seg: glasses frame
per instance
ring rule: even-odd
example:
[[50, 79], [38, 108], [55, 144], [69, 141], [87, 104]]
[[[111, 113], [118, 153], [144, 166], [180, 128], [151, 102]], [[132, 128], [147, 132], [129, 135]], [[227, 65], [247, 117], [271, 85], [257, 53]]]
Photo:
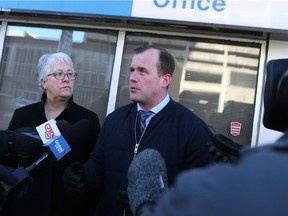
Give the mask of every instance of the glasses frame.
[[[56, 80], [64, 80], [65, 78], [66, 75], [68, 79], [71, 80], [75, 80], [77, 76], [77, 73], [73, 73], [71, 72], [65, 73], [60, 71], [56, 71], [56, 72], [48, 74], [47, 77], [52, 76], [54, 76]], [[59, 78], [60, 75], [62, 78]]]

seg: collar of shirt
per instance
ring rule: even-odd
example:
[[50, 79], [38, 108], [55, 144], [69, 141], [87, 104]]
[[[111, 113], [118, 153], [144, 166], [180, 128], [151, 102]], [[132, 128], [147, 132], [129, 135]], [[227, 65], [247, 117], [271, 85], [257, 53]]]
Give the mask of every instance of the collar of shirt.
[[[170, 99], [170, 97], [168, 93], [167, 94], [163, 100], [157, 105], [154, 107], [150, 109], [153, 113], [148, 119], [150, 120], [151, 118], [159, 112], [169, 103]], [[137, 102], [137, 111], [143, 110]]]

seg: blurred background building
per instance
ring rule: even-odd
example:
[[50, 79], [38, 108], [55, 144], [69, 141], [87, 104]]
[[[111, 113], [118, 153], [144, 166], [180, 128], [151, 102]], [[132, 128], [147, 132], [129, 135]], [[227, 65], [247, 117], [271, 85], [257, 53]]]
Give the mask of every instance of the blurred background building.
[[[70, 55], [75, 65], [75, 69], [78, 74], [74, 95], [75, 101], [98, 114], [102, 124], [106, 115], [122, 105], [129, 103], [129, 66], [134, 48], [148, 43], [163, 47], [173, 54], [177, 62], [177, 66], [169, 92], [170, 96], [193, 111], [209, 124], [213, 125], [216, 130], [241, 144], [254, 146], [275, 140], [280, 134], [264, 128], [262, 123], [265, 74], [265, 65], [269, 59], [286, 57], [288, 46], [288, 24], [274, 23], [287, 15], [282, 10], [282, 6], [288, 6], [288, 2], [275, 3], [271, 0], [266, 0], [261, 7], [251, 4], [244, 14], [239, 12], [241, 7], [245, 8], [244, 2], [219, 0], [210, 1], [172, 1], [149, 1], [128, 0], [123, 1], [0, 1], [0, 129], [6, 129], [15, 109], [40, 100], [41, 92], [38, 87], [36, 75], [36, 65], [41, 54], [61, 51]], [[192, 11], [192, 2], [196, 3]], [[276, 18], [266, 16], [274, 14]]]

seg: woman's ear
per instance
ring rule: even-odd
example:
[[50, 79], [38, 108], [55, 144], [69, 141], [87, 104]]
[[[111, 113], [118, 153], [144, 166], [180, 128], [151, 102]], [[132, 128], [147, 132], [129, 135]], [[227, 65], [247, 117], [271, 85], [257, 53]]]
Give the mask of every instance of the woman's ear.
[[46, 81], [45, 81], [42, 79], [41, 78], [40, 84], [43, 90], [46, 90]]

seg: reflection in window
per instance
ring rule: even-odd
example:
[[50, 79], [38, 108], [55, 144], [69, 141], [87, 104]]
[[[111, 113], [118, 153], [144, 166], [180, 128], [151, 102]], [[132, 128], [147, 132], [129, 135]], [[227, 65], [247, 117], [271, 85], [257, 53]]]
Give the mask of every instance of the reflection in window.
[[[153, 44], [165, 48], [173, 54], [177, 62], [178, 66], [173, 76], [173, 80], [168, 92], [172, 98], [192, 110], [206, 122], [214, 126], [217, 131], [244, 145], [249, 145], [251, 140], [252, 132], [253, 115], [255, 94], [259, 58], [260, 54], [260, 44], [232, 44], [230, 40], [227, 44], [222, 42], [208, 41], [204, 42], [196, 39], [190, 40], [178, 38], [165, 38], [158, 36], [142, 34], [137, 35], [129, 34], [126, 37], [117, 97], [117, 107], [130, 102], [128, 89], [129, 83], [129, 67], [133, 51], [136, 47], [148, 44]], [[233, 121], [241, 123], [240, 134], [232, 135], [230, 125]]]
[[7, 128], [13, 113], [16, 108], [39, 101], [42, 93], [38, 86], [36, 75], [36, 66], [41, 55], [45, 53], [53, 53], [59, 51], [64, 52], [70, 55], [74, 63], [75, 70], [78, 74], [77, 78], [75, 82], [74, 97], [75, 102], [97, 113], [102, 124], [106, 114], [109, 91], [112, 73], [112, 67], [115, 53], [115, 49], [117, 37], [117, 32], [107, 31], [89, 32], [57, 29], [15, 26], [8, 26], [4, 47], [1, 68], [0, 98], [1, 102], [0, 109], [0, 128]]

